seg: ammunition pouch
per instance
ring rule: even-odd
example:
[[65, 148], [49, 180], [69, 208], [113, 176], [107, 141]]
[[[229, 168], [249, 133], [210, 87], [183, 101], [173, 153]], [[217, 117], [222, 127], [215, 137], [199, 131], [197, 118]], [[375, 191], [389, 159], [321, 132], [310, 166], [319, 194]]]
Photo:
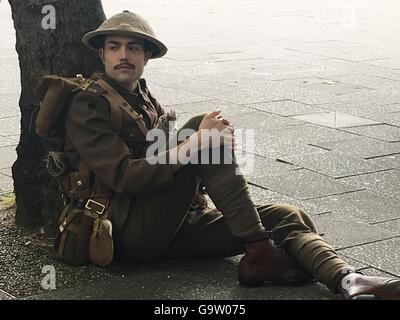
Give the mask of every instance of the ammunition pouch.
[[94, 200], [89, 199], [82, 208], [79, 203], [72, 202], [65, 207], [62, 211], [59, 220], [59, 226], [55, 240], [54, 251], [55, 256], [72, 265], [81, 265], [91, 263], [102, 266], [110, 264], [113, 258], [113, 250], [112, 227], [111, 221], [108, 218], [108, 211], [104, 205]]
[[110, 214], [109, 207], [112, 195], [111, 190], [107, 187], [99, 182], [81, 161], [79, 170], [62, 175], [59, 179], [65, 200], [66, 205], [62, 211], [58, 223], [58, 227], [54, 247], [54, 252], [55, 256], [72, 265], [80, 265], [91, 263], [101, 266], [109, 265], [112, 261], [113, 255], [112, 224], [109, 218]]

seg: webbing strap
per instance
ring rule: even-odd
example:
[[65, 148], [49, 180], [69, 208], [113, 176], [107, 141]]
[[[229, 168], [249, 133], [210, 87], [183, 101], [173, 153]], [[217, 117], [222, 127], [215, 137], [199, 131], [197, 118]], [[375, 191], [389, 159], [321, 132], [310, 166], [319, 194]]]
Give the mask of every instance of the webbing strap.
[[114, 107], [120, 108], [123, 110], [134, 119], [142, 132], [146, 137], [148, 130], [143, 119], [143, 115], [141, 115], [135, 111], [133, 107], [131, 107], [127, 101], [113, 88], [107, 82], [102, 79], [100, 79], [95, 82], [102, 87], [106, 91], [102, 93], [108, 100], [112, 108], [116, 108]]
[[[59, 257], [61, 257], [63, 253], [67, 236], [67, 233], [63, 231], [68, 228], [69, 228], [72, 221], [80, 210], [74, 210], [73, 209], [66, 219], [64, 214], [64, 220], [59, 227], [60, 235], [60, 241], [56, 255]], [[69, 210], [67, 208], [66, 214]]]

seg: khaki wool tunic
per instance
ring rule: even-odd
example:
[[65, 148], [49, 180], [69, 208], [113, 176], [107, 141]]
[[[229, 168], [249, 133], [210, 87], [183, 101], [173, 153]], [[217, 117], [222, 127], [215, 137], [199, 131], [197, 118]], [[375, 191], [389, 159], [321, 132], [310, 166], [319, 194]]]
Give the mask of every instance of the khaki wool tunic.
[[[173, 171], [170, 165], [151, 165], [143, 158], [147, 141], [134, 119], [121, 110], [123, 114], [120, 135], [110, 128], [110, 106], [107, 100], [101, 96], [103, 89], [95, 84], [96, 92], [90, 91], [80, 91], [73, 99], [66, 119], [66, 136], [65, 153], [72, 171], [78, 170], [80, 157], [84, 161], [99, 180], [115, 192], [111, 205], [111, 211], [117, 213], [112, 218], [115, 230], [119, 230], [125, 222], [132, 197], [154, 191], [175, 181]], [[148, 90], [145, 82], [142, 78], [134, 93], [130, 92], [105, 75], [101, 77], [116, 90], [138, 113], [142, 116], [148, 130], [153, 129], [160, 115], [164, 114], [164, 110]]]

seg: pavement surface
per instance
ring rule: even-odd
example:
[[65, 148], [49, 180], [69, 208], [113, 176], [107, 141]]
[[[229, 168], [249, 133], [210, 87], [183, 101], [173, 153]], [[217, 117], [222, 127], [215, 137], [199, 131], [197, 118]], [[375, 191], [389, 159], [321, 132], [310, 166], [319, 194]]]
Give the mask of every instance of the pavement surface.
[[[242, 134], [243, 163], [253, 196], [258, 203], [275, 202], [297, 204], [312, 216], [320, 232], [337, 250], [339, 254], [366, 274], [400, 276], [400, 54], [400, 23], [398, 16], [400, 5], [398, 1], [298, 0], [273, 1], [269, 0], [185, 0], [151, 1], [105, 0], [103, 4], [107, 17], [128, 8], [146, 17], [170, 50], [164, 58], [149, 62], [144, 75], [152, 92], [164, 106], [176, 109], [180, 114], [180, 124], [195, 114], [219, 108]], [[116, 263], [105, 269], [90, 266], [75, 268], [63, 265], [49, 256], [49, 246], [30, 237], [24, 231], [6, 223], [0, 225], [0, 299], [308, 299], [339, 299], [319, 283], [295, 288], [269, 286], [255, 289], [241, 288], [237, 282], [236, 257], [227, 260], [163, 261], [148, 265], [127, 265]], [[14, 49], [15, 37], [8, 3], [3, 0], [0, 4], [0, 42], [0, 194], [4, 197], [13, 191], [11, 167], [16, 158], [15, 152], [20, 130], [18, 101], [20, 92], [18, 59]], [[56, 291], [42, 286], [47, 264], [53, 266], [56, 273]], [[249, 129], [254, 131], [254, 146], [246, 139]], [[13, 215], [12, 206], [1, 215]]]

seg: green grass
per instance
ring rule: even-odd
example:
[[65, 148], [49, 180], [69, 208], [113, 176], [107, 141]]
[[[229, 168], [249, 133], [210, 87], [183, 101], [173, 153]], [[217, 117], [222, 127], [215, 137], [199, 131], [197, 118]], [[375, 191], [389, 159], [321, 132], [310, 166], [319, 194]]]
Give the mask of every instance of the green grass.
[[15, 205], [15, 195], [14, 193], [10, 193], [8, 194], [4, 194], [0, 195], [0, 209], [6, 209]]

